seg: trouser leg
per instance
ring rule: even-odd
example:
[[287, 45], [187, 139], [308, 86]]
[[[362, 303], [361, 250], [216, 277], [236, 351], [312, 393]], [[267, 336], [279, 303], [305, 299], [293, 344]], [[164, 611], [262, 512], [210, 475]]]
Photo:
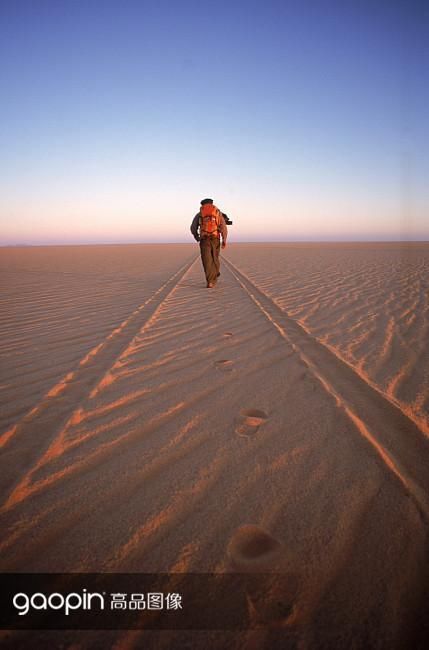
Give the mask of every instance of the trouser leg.
[[216, 238], [215, 240], [212, 240], [212, 252], [213, 262], [215, 273], [214, 280], [215, 282], [220, 271], [220, 239]]
[[200, 248], [201, 258], [204, 270], [206, 281], [209, 282], [210, 271], [212, 263], [212, 259], [210, 242], [207, 238], [200, 240]]
[[202, 262], [207, 282], [213, 284], [216, 282], [220, 264], [219, 256], [220, 246], [220, 242], [218, 238], [205, 238], [200, 241], [200, 249]]

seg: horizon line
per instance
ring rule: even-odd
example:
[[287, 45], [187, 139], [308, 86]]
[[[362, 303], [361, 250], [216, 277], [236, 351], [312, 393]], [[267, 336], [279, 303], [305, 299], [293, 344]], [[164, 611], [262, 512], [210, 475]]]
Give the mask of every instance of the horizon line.
[[[176, 241], [96, 241], [70, 242], [62, 242], [14, 243], [7, 244], [0, 243], [0, 248], [8, 248], [49, 247], [62, 246], [66, 247], [73, 246], [110, 246], [155, 245], [194, 245], [199, 242], [191, 241], [176, 240]], [[228, 242], [229, 245], [234, 244], [311, 244], [369, 243], [393, 243], [397, 244], [406, 243], [429, 243], [429, 237], [418, 239], [314, 239], [299, 239], [265, 240], [243, 240]]]

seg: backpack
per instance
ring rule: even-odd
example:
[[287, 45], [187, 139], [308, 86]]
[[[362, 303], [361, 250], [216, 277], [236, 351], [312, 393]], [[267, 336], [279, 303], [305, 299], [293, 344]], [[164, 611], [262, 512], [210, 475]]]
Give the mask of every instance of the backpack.
[[200, 226], [200, 237], [220, 237], [219, 228], [219, 222], [221, 213], [217, 207], [213, 204], [206, 204], [201, 206], [200, 211], [200, 216], [199, 220]]

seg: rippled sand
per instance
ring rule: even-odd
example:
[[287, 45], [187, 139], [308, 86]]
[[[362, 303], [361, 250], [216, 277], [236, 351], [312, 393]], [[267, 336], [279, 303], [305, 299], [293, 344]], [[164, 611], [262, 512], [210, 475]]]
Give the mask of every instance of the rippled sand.
[[[2, 250], [3, 301], [1, 339], [0, 571], [220, 572], [271, 573], [280, 577], [247, 594], [248, 611], [243, 633], [201, 632], [153, 633], [140, 631], [68, 633], [66, 642], [76, 648], [205, 647], [228, 648], [379, 648], [426, 647], [429, 636], [426, 620], [428, 590], [429, 452], [427, 409], [428, 245], [231, 245], [226, 249], [219, 284], [212, 290], [205, 289], [197, 247], [190, 245], [117, 246], [10, 249]], [[1, 636], [5, 647], [42, 647], [63, 642], [63, 633], [36, 632]]]
[[238, 245], [230, 252], [229, 259], [235, 264], [264, 292], [292, 318], [298, 322], [319, 341], [328, 346], [388, 396], [393, 399], [429, 433], [429, 243], [393, 243], [363, 244], [278, 244]]
[[1, 381], [0, 386], [0, 433], [4, 432], [37, 403], [53, 385], [82, 362], [86, 355], [93, 351], [167, 280], [183, 264], [194, 255], [194, 247], [177, 245], [164, 254], [165, 247], [155, 245], [113, 246], [91, 246], [7, 248], [1, 249], [0, 264], [1, 284], [0, 347]]

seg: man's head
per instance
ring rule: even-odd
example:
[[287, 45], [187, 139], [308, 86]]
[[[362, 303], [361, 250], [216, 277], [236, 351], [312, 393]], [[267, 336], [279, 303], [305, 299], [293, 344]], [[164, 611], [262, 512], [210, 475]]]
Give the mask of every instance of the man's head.
[[207, 198], [202, 200], [201, 200], [200, 204], [203, 205], [209, 204], [213, 204], [213, 199]]

